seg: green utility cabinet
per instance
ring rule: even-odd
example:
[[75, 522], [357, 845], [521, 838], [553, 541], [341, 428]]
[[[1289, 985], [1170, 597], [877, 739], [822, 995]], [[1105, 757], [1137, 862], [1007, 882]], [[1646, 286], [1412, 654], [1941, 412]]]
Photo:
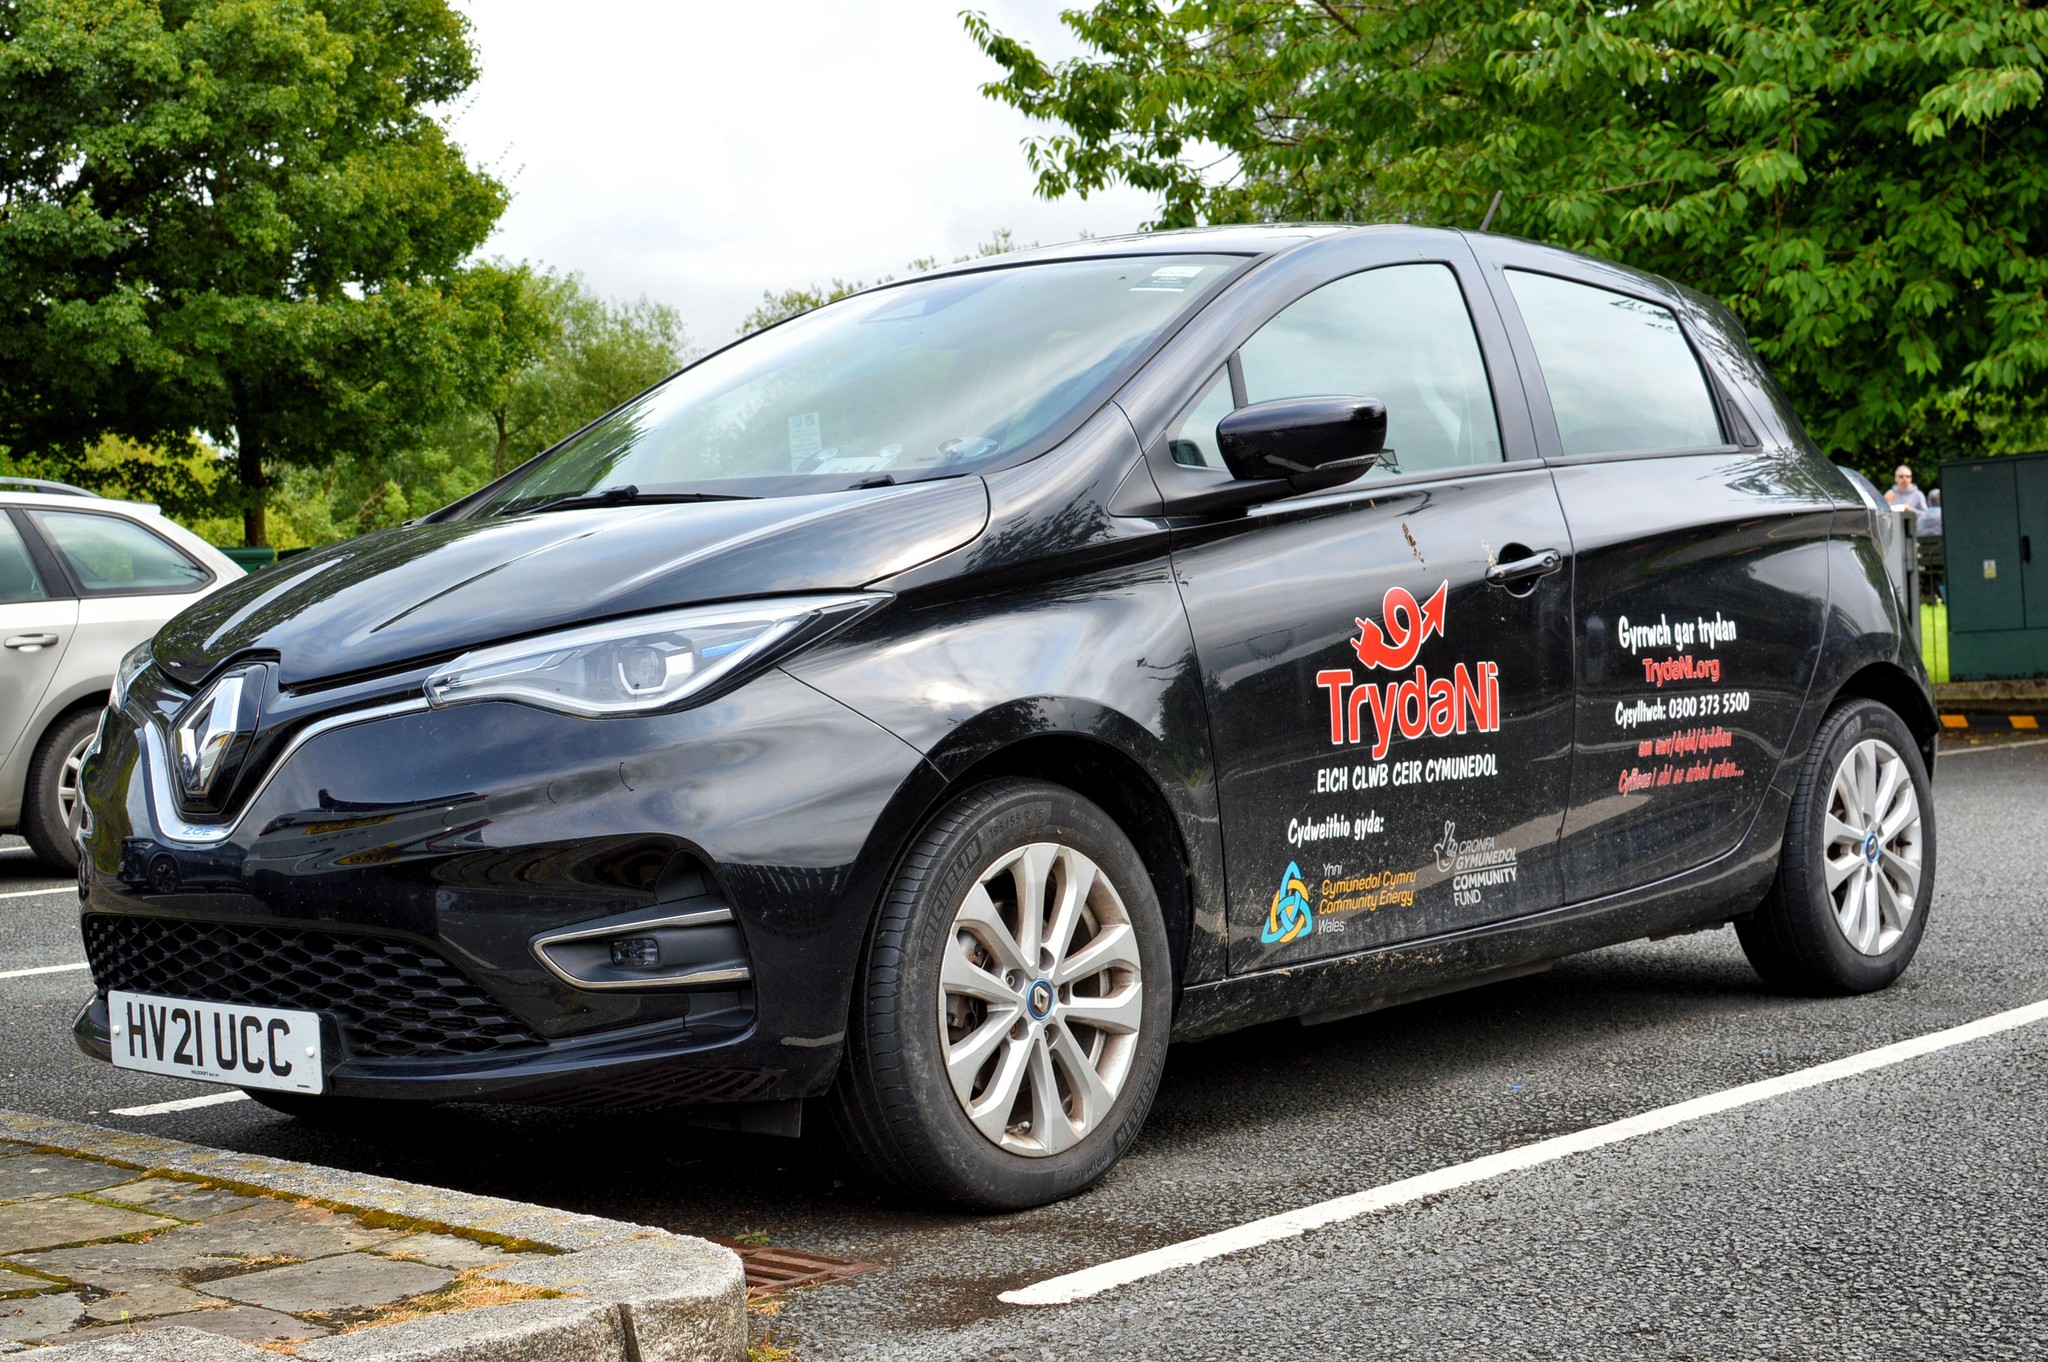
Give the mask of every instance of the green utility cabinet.
[[2048, 676], [2048, 453], [1942, 463], [1940, 478], [1947, 573], [1950, 671], [1953, 680]]

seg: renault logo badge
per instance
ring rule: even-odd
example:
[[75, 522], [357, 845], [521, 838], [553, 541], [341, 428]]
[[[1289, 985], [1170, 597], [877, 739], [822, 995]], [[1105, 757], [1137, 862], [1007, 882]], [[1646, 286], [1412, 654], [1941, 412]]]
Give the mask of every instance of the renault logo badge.
[[212, 789], [223, 768], [227, 754], [243, 733], [241, 722], [251, 674], [238, 671], [225, 676], [189, 707], [174, 729], [176, 772], [182, 792], [189, 798], [204, 798]]

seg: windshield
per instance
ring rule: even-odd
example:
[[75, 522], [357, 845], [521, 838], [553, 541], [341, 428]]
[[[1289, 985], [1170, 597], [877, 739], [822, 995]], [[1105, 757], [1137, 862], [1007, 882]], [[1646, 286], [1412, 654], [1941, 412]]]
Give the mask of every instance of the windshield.
[[650, 498], [666, 494], [787, 495], [962, 473], [1033, 445], [1092, 410], [1162, 334], [1214, 292], [1238, 261], [1231, 257], [1151, 255], [1022, 265], [886, 288], [832, 304], [731, 346], [632, 400], [467, 511], [471, 516], [512, 514], [595, 492]]

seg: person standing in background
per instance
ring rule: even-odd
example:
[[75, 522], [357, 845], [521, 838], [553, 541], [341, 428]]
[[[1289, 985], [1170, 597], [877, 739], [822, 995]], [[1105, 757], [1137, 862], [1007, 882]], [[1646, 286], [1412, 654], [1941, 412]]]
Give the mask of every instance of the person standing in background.
[[1928, 504], [1927, 509], [1920, 514], [1917, 533], [1920, 538], [1937, 537], [1942, 534], [1942, 513], [1940, 489], [1927, 494]]
[[1902, 463], [1895, 471], [1895, 486], [1885, 492], [1885, 500], [1896, 508], [1909, 508], [1924, 516], [1929, 508], [1925, 495], [1914, 485], [1912, 469]]

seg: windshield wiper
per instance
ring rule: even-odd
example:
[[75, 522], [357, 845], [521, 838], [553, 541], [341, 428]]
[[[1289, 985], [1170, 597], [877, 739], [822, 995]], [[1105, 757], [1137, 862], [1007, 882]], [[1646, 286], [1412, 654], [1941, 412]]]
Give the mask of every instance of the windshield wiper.
[[535, 514], [566, 509], [634, 504], [654, 504], [687, 503], [756, 499], [742, 495], [698, 492], [678, 493], [643, 493], [636, 485], [628, 484], [590, 492], [566, 495], [528, 507], [514, 507], [504, 514]]

